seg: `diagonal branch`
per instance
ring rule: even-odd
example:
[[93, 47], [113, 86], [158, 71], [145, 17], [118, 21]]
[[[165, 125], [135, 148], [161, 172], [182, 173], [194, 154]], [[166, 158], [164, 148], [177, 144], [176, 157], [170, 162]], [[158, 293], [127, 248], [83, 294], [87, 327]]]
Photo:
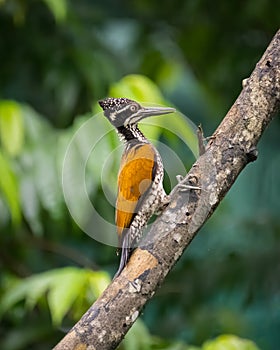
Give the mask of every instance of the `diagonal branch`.
[[256, 146], [264, 130], [280, 107], [280, 29], [276, 34], [263, 56], [255, 68], [236, 101], [215, 132], [207, 146], [204, 154], [197, 160], [184, 180], [186, 184], [200, 187], [202, 190], [184, 190], [183, 186], [178, 186], [172, 193], [172, 201], [153, 225], [141, 247], [135, 250], [128, 264], [119, 277], [114, 280], [99, 298], [54, 349], [58, 350], [115, 349], [137, 318], [146, 302], [154, 295], [155, 291], [204, 223], [212, 214], [217, 206], [233, 184], [239, 174], [246, 165], [257, 158]]

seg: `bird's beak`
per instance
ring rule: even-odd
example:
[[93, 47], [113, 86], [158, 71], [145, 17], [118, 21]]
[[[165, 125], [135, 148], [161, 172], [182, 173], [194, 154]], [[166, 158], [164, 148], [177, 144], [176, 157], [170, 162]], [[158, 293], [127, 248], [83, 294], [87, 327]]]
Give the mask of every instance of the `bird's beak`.
[[140, 112], [139, 115], [141, 115], [141, 119], [147, 117], [160, 115], [172, 113], [176, 111], [174, 108], [162, 107], [145, 107], [147, 108], [143, 108], [138, 112]]

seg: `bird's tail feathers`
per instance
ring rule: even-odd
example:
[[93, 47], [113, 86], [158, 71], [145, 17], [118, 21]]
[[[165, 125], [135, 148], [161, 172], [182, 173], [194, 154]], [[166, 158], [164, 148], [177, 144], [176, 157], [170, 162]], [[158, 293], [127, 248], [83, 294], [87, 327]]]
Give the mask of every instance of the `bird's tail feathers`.
[[122, 245], [121, 255], [119, 267], [114, 277], [114, 278], [118, 277], [127, 263], [132, 251], [132, 249], [129, 245], [128, 242], [129, 236], [130, 235], [126, 234], [123, 240]]

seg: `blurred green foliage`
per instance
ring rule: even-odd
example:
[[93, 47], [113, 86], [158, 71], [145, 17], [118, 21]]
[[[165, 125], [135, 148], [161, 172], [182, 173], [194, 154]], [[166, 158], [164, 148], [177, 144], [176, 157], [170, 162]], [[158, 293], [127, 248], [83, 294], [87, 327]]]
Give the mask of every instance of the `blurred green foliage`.
[[[91, 221], [82, 200], [83, 184], [76, 181], [78, 175], [85, 170], [85, 186], [97, 212], [109, 222], [114, 223], [114, 200], [120, 150], [119, 141], [97, 106], [97, 100], [106, 96], [126, 96], [148, 103], [173, 105], [196, 124], [202, 123], [206, 136], [211, 134], [240, 91], [242, 79], [248, 77], [279, 25], [280, 4], [272, 1], [216, 2], [214, 6], [206, 1], [179, 0], [158, 2], [138, 0], [116, 2], [112, 0], [98, 1], [0, 0], [0, 58], [0, 282], [0, 346], [1, 350], [50, 349], [75, 322], [105, 287], [118, 265], [115, 248], [99, 242], [114, 235], [114, 227], [105, 230], [103, 224]], [[275, 120], [260, 142], [258, 161], [246, 168], [215, 214], [193, 242], [122, 343], [119, 349], [257, 350], [273, 350], [279, 348], [280, 308], [279, 253], [280, 249], [279, 192], [280, 185], [279, 120]], [[143, 125], [143, 132], [158, 145], [164, 160], [168, 160], [165, 144], [176, 153], [188, 170], [197, 155], [194, 125], [178, 112], [172, 119], [164, 117], [154, 118]], [[61, 178], [67, 147], [84, 125], [89, 129], [73, 146], [73, 164], [65, 174], [71, 187], [70, 199], [73, 206], [102, 236], [98, 242], [84, 233], [79, 222], [70, 216], [64, 195]], [[175, 166], [167, 175], [166, 188], [170, 189], [172, 179], [182, 171]], [[97, 156], [90, 156], [91, 147], [105, 133], [97, 147]], [[103, 164], [102, 157], [109, 154], [110, 161]], [[86, 169], [81, 169], [80, 164], [86, 164]]]

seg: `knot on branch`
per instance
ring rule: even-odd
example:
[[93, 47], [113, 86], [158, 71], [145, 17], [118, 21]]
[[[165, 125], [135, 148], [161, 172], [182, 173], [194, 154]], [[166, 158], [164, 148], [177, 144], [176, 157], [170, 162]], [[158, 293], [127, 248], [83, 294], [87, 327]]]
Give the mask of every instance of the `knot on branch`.
[[253, 148], [249, 150], [246, 154], [247, 160], [248, 163], [253, 162], [256, 160], [258, 156], [258, 152], [257, 148], [253, 147]]

